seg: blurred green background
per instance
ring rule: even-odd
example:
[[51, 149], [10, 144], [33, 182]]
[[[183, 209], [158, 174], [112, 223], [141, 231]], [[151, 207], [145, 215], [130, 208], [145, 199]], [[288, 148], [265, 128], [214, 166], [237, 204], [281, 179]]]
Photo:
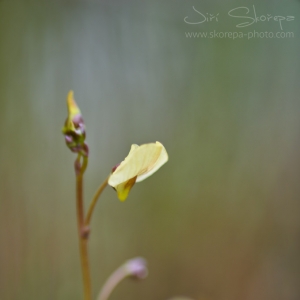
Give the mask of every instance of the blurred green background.
[[[66, 148], [61, 131], [67, 112], [65, 100], [68, 90], [73, 89], [87, 126], [87, 140], [90, 147], [90, 162], [85, 178], [86, 203], [113, 166], [126, 156], [132, 143], [163, 142], [171, 159], [159, 172], [142, 183], [136, 184], [126, 202], [119, 202], [114, 191], [108, 187], [98, 204], [92, 224], [90, 247], [94, 297], [110, 273], [128, 258], [144, 256], [149, 262], [149, 277], [142, 282], [126, 281], [112, 295], [111, 300], [123, 299], [164, 300], [176, 295], [185, 295], [198, 300], [295, 300], [300, 298], [300, 132], [299, 103], [300, 52], [299, 29], [300, 1], [197, 1], [100, 1], [96, 1], [0, 2], [0, 132], [1, 136], [0, 159], [0, 300], [65, 299], [83, 299], [76, 227], [74, 162], [75, 156]], [[241, 6], [251, 7], [254, 3], [258, 14], [293, 15], [296, 21], [283, 23], [283, 31], [294, 32], [294, 38], [272, 39], [187, 38], [185, 34], [192, 31], [236, 31], [237, 20], [226, 15], [230, 9]], [[183, 20], [187, 15], [191, 21], [200, 19], [192, 6], [205, 13], [220, 14], [218, 22], [208, 22], [198, 25], [187, 25]], [[252, 25], [237, 31], [280, 31], [279, 24], [271, 21]]]

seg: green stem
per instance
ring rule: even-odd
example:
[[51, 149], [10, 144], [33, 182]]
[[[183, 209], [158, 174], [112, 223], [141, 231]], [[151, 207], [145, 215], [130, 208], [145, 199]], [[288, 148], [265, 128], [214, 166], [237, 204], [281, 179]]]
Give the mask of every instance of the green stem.
[[98, 199], [103, 191], [107, 185], [108, 183], [108, 178], [110, 177], [107, 177], [104, 182], [100, 185], [98, 189], [94, 195], [89, 207], [87, 215], [85, 221], [85, 227], [87, 228], [90, 224], [92, 215], [95, 207], [98, 200]]
[[82, 270], [83, 281], [84, 291], [84, 300], [92, 300], [91, 287], [91, 282], [89, 266], [88, 253], [87, 247], [88, 237], [86, 233], [84, 222], [84, 216], [83, 193], [83, 175], [85, 170], [87, 166], [88, 161], [87, 157], [83, 157], [83, 162], [81, 166], [80, 163], [81, 155], [78, 156], [75, 162], [76, 182], [76, 198], [77, 216], [78, 230], [79, 242], [80, 254]]

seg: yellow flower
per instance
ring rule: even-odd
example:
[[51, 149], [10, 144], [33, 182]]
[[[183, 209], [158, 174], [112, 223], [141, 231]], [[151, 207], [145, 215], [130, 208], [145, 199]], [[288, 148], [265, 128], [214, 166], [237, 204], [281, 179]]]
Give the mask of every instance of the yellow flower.
[[154, 143], [144, 144], [140, 146], [133, 144], [127, 157], [113, 171], [109, 178], [108, 183], [111, 186], [117, 191], [118, 197], [121, 201], [126, 200], [131, 188], [135, 183], [144, 180], [155, 172], [164, 164], [168, 161], [168, 155], [164, 147], [161, 143], [158, 142]]

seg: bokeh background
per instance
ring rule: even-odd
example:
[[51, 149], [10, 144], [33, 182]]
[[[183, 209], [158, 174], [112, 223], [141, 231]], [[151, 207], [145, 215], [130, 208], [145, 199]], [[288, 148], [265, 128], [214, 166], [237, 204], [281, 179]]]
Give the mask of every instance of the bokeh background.
[[[300, 2], [295, 0], [279, 1], [170, 1], [100, 1], [0, 2], [0, 135], [0, 300], [42, 300], [82, 299], [82, 288], [77, 239], [73, 163], [75, 156], [66, 148], [61, 131], [67, 113], [65, 101], [68, 90], [73, 89], [87, 126], [87, 138], [90, 148], [90, 162], [85, 178], [86, 203], [113, 166], [126, 156], [132, 143], [163, 142], [171, 159], [158, 173], [134, 187], [127, 201], [119, 202], [114, 191], [108, 187], [98, 204], [92, 224], [90, 247], [94, 298], [109, 274], [127, 259], [142, 255], [149, 261], [149, 278], [141, 282], [124, 281], [113, 294], [111, 300], [167, 299], [177, 295], [185, 295], [197, 300], [300, 300], [300, 104], [299, 100], [300, 52], [299, 30]], [[294, 32], [294, 38], [280, 39], [221, 39], [187, 38], [185, 33], [196, 31], [236, 31], [237, 20], [226, 16], [231, 8], [254, 5], [258, 14], [291, 15], [296, 17], [295, 21], [283, 24], [283, 31]], [[197, 21], [198, 17], [192, 6], [206, 13], [219, 14], [219, 21], [194, 25], [185, 24], [184, 17]], [[240, 31], [280, 31], [278, 24], [270, 21], [253, 25]]]

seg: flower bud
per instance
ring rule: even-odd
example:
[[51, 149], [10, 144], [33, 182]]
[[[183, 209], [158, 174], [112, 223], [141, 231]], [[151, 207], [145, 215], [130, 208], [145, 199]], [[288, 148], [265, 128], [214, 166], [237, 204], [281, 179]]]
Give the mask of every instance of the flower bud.
[[85, 144], [85, 139], [86, 135], [84, 122], [79, 108], [74, 100], [73, 91], [69, 91], [67, 99], [68, 116], [63, 127], [62, 131], [65, 136], [65, 140], [66, 144], [72, 152], [79, 153], [84, 156], [88, 156], [88, 147], [86, 143]]
[[124, 265], [125, 268], [129, 276], [131, 276], [136, 279], [142, 279], [146, 278], [148, 274], [147, 263], [145, 259], [138, 257], [127, 261]]

